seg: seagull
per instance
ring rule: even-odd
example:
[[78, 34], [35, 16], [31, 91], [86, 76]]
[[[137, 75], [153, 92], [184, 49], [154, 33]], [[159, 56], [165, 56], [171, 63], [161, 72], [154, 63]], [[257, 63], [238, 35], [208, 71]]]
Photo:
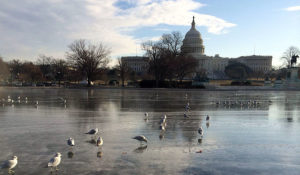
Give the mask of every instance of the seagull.
[[161, 124], [167, 123], [166, 122], [167, 116], [165, 115], [161, 118], [160, 123]]
[[8, 160], [3, 163], [0, 167], [2, 169], [7, 169], [10, 171], [8, 172], [13, 171], [10, 169], [12, 169], [17, 165], [18, 161], [17, 158], [18, 160], [17, 156], [13, 156], [11, 160]]
[[98, 128], [94, 128], [96, 129], [92, 129], [88, 132], [84, 134], [95, 135], [98, 133]]
[[201, 126], [198, 130], [198, 132], [202, 138], [204, 132], [203, 131], [202, 127]]
[[11, 101], [12, 100], [10, 96], [8, 96], [7, 101], [9, 104]]
[[162, 124], [166, 123], [166, 119], [162, 118], [160, 121], [160, 124]]
[[141, 145], [143, 143], [141, 142], [146, 142], [147, 144], [148, 141], [146, 137], [142, 135], [138, 135], [140, 136], [136, 136], [131, 139], [135, 139], [139, 141], [140, 141]]
[[164, 114], [163, 119], [165, 119], [166, 121], [167, 117], [166, 114], [165, 116]]
[[145, 118], [144, 120], [147, 121], [148, 119], [148, 113], [146, 112], [145, 114], [144, 112]]
[[206, 117], [206, 121], [208, 121], [210, 118], [208, 114]]
[[184, 118], [189, 118], [189, 117], [185, 112], [184, 114]]
[[190, 108], [189, 103], [187, 103], [185, 107], [185, 111], [188, 111]]
[[72, 147], [73, 146], [75, 146], [75, 140], [74, 139], [70, 137], [67, 141], [67, 144]]
[[57, 167], [60, 163], [61, 161], [61, 152], [60, 154], [59, 152], [55, 154], [53, 158], [52, 157], [48, 163], [48, 167], [51, 167], [52, 170], [52, 167], [55, 167], [57, 171], [58, 170]]
[[165, 127], [163, 122], [160, 126], [160, 130], [165, 131]]
[[103, 144], [103, 140], [100, 136], [97, 140], [96, 145], [98, 146], [102, 146]]
[[57, 98], [66, 104], [67, 100], [61, 97]]

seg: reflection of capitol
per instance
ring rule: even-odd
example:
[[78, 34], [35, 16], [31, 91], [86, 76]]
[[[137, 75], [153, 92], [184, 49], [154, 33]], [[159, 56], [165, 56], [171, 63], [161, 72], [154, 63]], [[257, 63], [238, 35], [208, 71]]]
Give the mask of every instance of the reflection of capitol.
[[248, 56], [243, 56], [236, 58], [223, 58], [218, 55], [212, 56], [208, 56], [204, 54], [205, 48], [203, 44], [203, 40], [202, 40], [200, 32], [196, 30], [194, 18], [193, 19], [191, 29], [186, 33], [181, 50], [184, 53], [190, 55], [199, 60], [199, 70], [202, 70], [206, 72], [209, 78], [224, 78], [225, 76], [224, 70], [227, 65], [233, 62], [239, 62], [244, 64], [251, 68], [254, 72], [263, 74], [270, 71], [272, 67], [272, 56], [260, 56], [256, 55]]

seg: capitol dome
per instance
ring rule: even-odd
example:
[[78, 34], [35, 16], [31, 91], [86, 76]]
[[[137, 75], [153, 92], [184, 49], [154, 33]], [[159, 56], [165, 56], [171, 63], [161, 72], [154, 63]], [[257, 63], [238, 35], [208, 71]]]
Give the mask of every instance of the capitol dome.
[[191, 29], [187, 32], [183, 41], [183, 46], [182, 44], [181, 50], [184, 54], [188, 54], [194, 56], [199, 55], [203, 55], [204, 53], [204, 51], [203, 40], [202, 40], [200, 32], [196, 30], [195, 25], [194, 16], [193, 19], [191, 26]]

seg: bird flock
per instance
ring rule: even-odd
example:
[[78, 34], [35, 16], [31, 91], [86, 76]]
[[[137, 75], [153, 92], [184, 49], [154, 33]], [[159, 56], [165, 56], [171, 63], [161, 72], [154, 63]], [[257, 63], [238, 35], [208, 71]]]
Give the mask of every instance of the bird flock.
[[270, 100], [266, 101], [252, 100], [235, 100], [229, 99], [227, 100], [222, 100], [224, 101], [218, 100], [220, 101], [216, 101], [212, 102], [216, 105], [216, 107], [235, 108], [236, 107], [245, 108], [257, 108], [262, 106], [263, 105], [270, 104], [268, 105], [272, 104], [272, 101]]
[[[18, 159], [17, 156], [14, 156], [10, 159], [5, 161], [0, 167], [0, 169], [7, 169], [9, 174], [14, 174], [14, 171], [11, 169], [15, 168], [18, 163]], [[61, 161], [61, 157], [62, 157], [61, 153], [57, 152], [49, 161], [47, 165], [48, 168], [51, 168], [51, 172], [52, 172], [54, 168], [56, 172], [57, 171], [59, 170], [58, 167], [60, 165]], [[99, 134], [99, 130], [98, 128], [94, 128], [85, 133], [85, 134], [93, 136], [92, 137], [93, 140], [97, 134], [98, 132]], [[140, 136], [136, 136], [132, 138], [135, 139], [141, 142], [141, 145], [143, 142], [147, 143], [148, 141], [146, 137], [142, 135], [138, 135]], [[65, 141], [67, 141], [67, 145], [71, 148], [75, 146], [75, 139], [70, 137]], [[96, 142], [95, 141], [97, 147], [101, 148], [104, 142], [101, 136], [99, 136]], [[99, 153], [100, 157], [102, 153], [98, 151], [97, 156]], [[69, 153], [70, 155], [70, 152]]]
[[[53, 170], [58, 171], [58, 167], [60, 164], [62, 160], [62, 153], [58, 152], [54, 154], [54, 155], [49, 161], [46, 167], [51, 168], [51, 173]], [[10, 159], [5, 161], [0, 167], [0, 169], [7, 169], [9, 174], [10, 173], [14, 173], [15, 172], [11, 169], [14, 169], [18, 163], [18, 156], [14, 156]], [[99, 132], [99, 128], [94, 128], [83, 134], [85, 134], [90, 135], [94, 141], [95, 145], [101, 149], [104, 142], [103, 143], [103, 138], [100, 136], [95, 140], [96, 137]], [[167, 115], [163, 115], [160, 120], [159, 123], [159, 130], [161, 130], [160, 138], [162, 138], [167, 126]], [[139, 135], [131, 138], [139, 141], [142, 146], [145, 142], [146, 144], [148, 143], [148, 139], [143, 135]], [[189, 103], [188, 101], [184, 107], [184, 118], [190, 118], [189, 111], [190, 113], [191, 108]], [[75, 145], [75, 139], [71, 137], [70, 137], [66, 140], [68, 145], [71, 149], [76, 146]], [[201, 141], [204, 135], [204, 131], [202, 126], [200, 126], [198, 130], [198, 134], [200, 135], [200, 139]], [[6, 102], [9, 103], [14, 104], [15, 102], [9, 95], [6, 101], [6, 99], [2, 99], [2, 102]], [[208, 114], [206, 117], [206, 125], [208, 128], [210, 118]], [[149, 119], [149, 115], [146, 111], [146, 113], [144, 113], [145, 119], [143, 120], [148, 121]], [[58, 99], [65, 104], [67, 103], [66, 99], [60, 98]], [[28, 103], [28, 99], [26, 96], [24, 99], [24, 103]], [[17, 103], [21, 103], [21, 97], [18, 97]], [[101, 156], [102, 155], [101, 151], [96, 154]], [[40, 103], [36, 100], [35, 105], [37, 105]], [[72, 153], [73, 156], [73, 152], [69, 152], [68, 154]], [[143, 149], [147, 147], [146, 145], [146, 147], [142, 147]]]

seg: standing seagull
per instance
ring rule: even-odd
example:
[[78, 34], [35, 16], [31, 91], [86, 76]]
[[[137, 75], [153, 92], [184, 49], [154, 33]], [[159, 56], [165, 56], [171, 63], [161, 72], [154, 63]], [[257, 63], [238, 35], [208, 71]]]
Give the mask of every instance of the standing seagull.
[[61, 161], [61, 152], [60, 154], [59, 152], [55, 154], [53, 158], [52, 157], [48, 163], [48, 167], [51, 167], [51, 171], [53, 166], [54, 167], [57, 169], [55, 170], [58, 170], [57, 167], [60, 163]]
[[135, 139], [139, 141], [140, 141], [141, 145], [143, 143], [141, 142], [146, 142], [147, 144], [148, 141], [146, 137], [142, 135], [138, 135], [140, 136], [136, 136], [131, 139]]
[[164, 123], [162, 123], [159, 128], [161, 129], [159, 130], [165, 131], [165, 127]]
[[10, 169], [12, 169], [17, 165], [18, 161], [17, 158], [18, 160], [17, 156], [13, 156], [11, 160], [8, 160], [3, 163], [0, 167], [2, 169], [8, 169], [9, 174], [12, 170]]
[[88, 132], [84, 134], [95, 135], [99, 132], [97, 131], [99, 131], [98, 128], [94, 128], [96, 129], [92, 129]]
[[67, 144], [72, 147], [73, 146], [75, 146], [75, 140], [74, 139], [70, 137], [67, 141]]
[[190, 109], [189, 103], [187, 103], [185, 107], [185, 111], [189, 111]]
[[100, 136], [97, 140], [96, 144], [98, 147], [103, 145], [103, 140]]
[[206, 120], [207, 121], [209, 121], [210, 118], [209, 115], [207, 115]]
[[148, 113], [146, 112], [145, 114], [144, 112], [145, 118], [144, 120], [147, 121], [148, 119]]
[[198, 134], [199, 133], [201, 137], [203, 137], [203, 133], [204, 133], [202, 128], [201, 126], [198, 130]]
[[189, 117], [185, 112], [184, 114], [184, 118], [189, 118]]

